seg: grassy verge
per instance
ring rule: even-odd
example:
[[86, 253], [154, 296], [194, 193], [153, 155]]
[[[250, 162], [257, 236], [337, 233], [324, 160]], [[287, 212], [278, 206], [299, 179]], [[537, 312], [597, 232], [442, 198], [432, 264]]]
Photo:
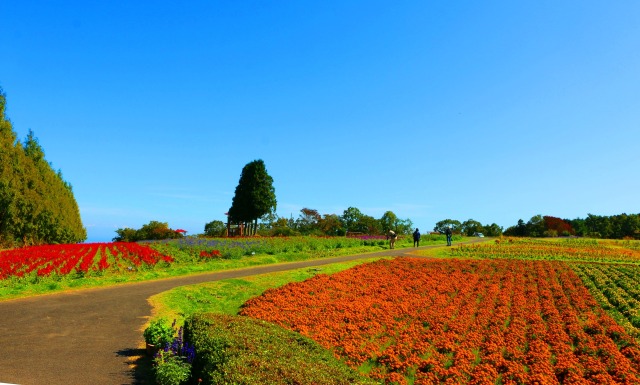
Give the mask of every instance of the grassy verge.
[[[205, 383], [215, 383], [222, 374], [242, 383], [278, 383], [272, 376], [284, 376], [290, 380], [311, 380], [318, 384], [374, 384], [378, 382], [366, 378], [337, 359], [330, 352], [311, 340], [298, 334], [264, 322], [236, 316], [240, 308], [248, 299], [260, 295], [266, 290], [279, 287], [292, 282], [300, 282], [319, 274], [331, 274], [345, 270], [357, 265], [385, 258], [378, 257], [326, 265], [315, 268], [307, 268], [179, 287], [153, 296], [149, 300], [153, 308], [153, 319], [176, 320], [177, 325], [185, 325], [187, 334], [199, 353], [192, 370], [192, 376], [203, 379]], [[149, 383], [155, 382], [150, 361], [144, 357], [138, 357], [136, 372]], [[238, 370], [247, 367], [249, 362], [251, 370]]]
[[316, 268], [305, 268], [282, 272], [252, 276], [239, 279], [232, 279], [187, 286], [183, 286], [152, 296], [149, 301], [153, 308], [153, 318], [165, 318], [171, 320], [176, 319], [179, 325], [189, 315], [200, 312], [209, 312], [230, 315], [236, 315], [242, 304], [251, 298], [260, 295], [267, 289], [279, 287], [291, 282], [300, 282], [319, 274], [331, 274], [348, 269], [357, 265], [378, 260], [383, 258], [370, 258], [354, 261], [331, 264]]

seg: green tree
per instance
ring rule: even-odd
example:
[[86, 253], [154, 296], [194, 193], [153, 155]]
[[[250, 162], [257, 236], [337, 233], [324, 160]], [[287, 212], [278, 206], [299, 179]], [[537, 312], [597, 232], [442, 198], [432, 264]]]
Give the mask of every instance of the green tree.
[[138, 240], [154, 240], [171, 239], [180, 238], [183, 236], [181, 234], [170, 228], [167, 222], [151, 221], [149, 223], [142, 226], [138, 231]]
[[261, 160], [254, 160], [243, 167], [238, 186], [236, 188], [229, 214], [230, 220], [236, 223], [252, 224], [254, 228], [249, 230], [249, 234], [255, 234], [257, 227], [257, 219], [276, 209], [277, 203], [273, 183], [273, 179], [267, 172], [264, 162]]
[[167, 222], [161, 222], [153, 220], [143, 226], [138, 230], [130, 228], [118, 229], [116, 231], [117, 236], [113, 238], [113, 241], [118, 242], [132, 242], [144, 240], [153, 240], [174, 239], [183, 237], [183, 235], [170, 228], [169, 227]]
[[339, 216], [335, 214], [325, 214], [321, 220], [320, 220], [318, 225], [324, 234], [332, 236], [341, 235], [345, 235], [345, 231], [342, 223]]
[[386, 211], [379, 220], [381, 225], [382, 231], [383, 233], [387, 233], [389, 230], [393, 230], [394, 232], [398, 233], [398, 218], [396, 214], [391, 211]]
[[574, 231], [576, 236], [584, 236], [589, 232], [585, 223], [585, 219], [577, 218], [576, 219], [570, 220], [565, 219], [565, 222], [566, 221], [570, 224]]
[[301, 212], [297, 221], [296, 222], [296, 229], [302, 234], [311, 234], [315, 232], [319, 231], [319, 223], [322, 217], [317, 210], [308, 208], [304, 208], [299, 212]]
[[516, 226], [512, 226], [506, 229], [503, 233], [503, 235], [510, 236], [517, 236], [524, 237], [528, 235], [528, 230], [525, 222], [521, 219], [519, 219], [517, 224]]
[[344, 228], [346, 232], [354, 232], [359, 231], [356, 226], [364, 214], [358, 209], [354, 207], [349, 207], [343, 211], [343, 215], [341, 216], [341, 220]]
[[138, 235], [136, 230], [132, 228], [120, 228], [115, 231], [117, 235], [112, 240], [112, 241], [117, 242], [134, 242], [138, 240]]
[[461, 232], [461, 222], [457, 220], [450, 219], [446, 219], [438, 222], [436, 224], [434, 228], [434, 232], [443, 233], [444, 233], [446, 228], [450, 226], [452, 230], [452, 232], [456, 233]]
[[498, 237], [502, 235], [502, 227], [501, 227], [495, 223], [490, 224], [492, 225], [485, 225], [484, 228], [484, 233], [486, 236], [493, 237]]
[[226, 232], [226, 226], [224, 222], [219, 220], [214, 220], [204, 225], [204, 234], [209, 237], [221, 237], [225, 236]]
[[527, 229], [527, 236], [534, 237], [540, 237], [544, 236], [545, 228], [545, 223], [543, 217], [540, 215], [535, 215], [528, 221], [526, 225]]
[[396, 229], [397, 229], [396, 233], [399, 234], [407, 235], [412, 234], [414, 230], [413, 226], [413, 222], [409, 219], [398, 219], [396, 223]]
[[371, 235], [375, 235], [382, 234], [382, 229], [380, 223], [380, 221], [371, 216], [367, 215], [363, 215], [356, 224], [356, 231]]
[[86, 237], [86, 230], [82, 224], [78, 206], [73, 195], [71, 185], [64, 180], [60, 171], [55, 172], [45, 158], [45, 153], [31, 129], [23, 143], [18, 142], [10, 122], [5, 116], [6, 96], [0, 88], [0, 244], [11, 246], [20, 244], [73, 243], [84, 241]]
[[461, 232], [468, 236], [472, 236], [477, 233], [484, 233], [484, 226], [479, 222], [475, 220], [471, 219], [469, 219], [461, 224]]

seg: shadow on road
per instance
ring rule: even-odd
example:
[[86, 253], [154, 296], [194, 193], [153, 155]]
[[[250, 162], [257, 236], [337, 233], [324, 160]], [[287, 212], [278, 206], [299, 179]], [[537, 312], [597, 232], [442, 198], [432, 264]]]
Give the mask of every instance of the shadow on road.
[[152, 369], [152, 357], [147, 355], [145, 349], [139, 348], [128, 348], [116, 352], [117, 356], [125, 358], [128, 363], [133, 381], [133, 385], [148, 385], [155, 384]]

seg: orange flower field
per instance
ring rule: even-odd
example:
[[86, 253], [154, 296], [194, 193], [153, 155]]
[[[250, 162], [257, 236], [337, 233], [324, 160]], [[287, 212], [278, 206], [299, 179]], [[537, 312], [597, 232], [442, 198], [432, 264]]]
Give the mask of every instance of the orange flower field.
[[452, 256], [465, 258], [470, 257], [492, 259], [503, 258], [514, 259], [534, 259], [576, 261], [582, 261], [606, 263], [612, 262], [635, 263], [640, 263], [640, 249], [631, 247], [622, 247], [614, 242], [574, 239], [566, 239], [552, 242], [545, 240], [531, 239], [525, 238], [523, 239], [509, 239], [505, 241], [496, 240], [493, 244], [489, 243], [465, 245], [461, 245], [450, 250]]
[[398, 258], [362, 265], [330, 276], [320, 275], [301, 283], [293, 283], [268, 291], [246, 303], [240, 314], [275, 323], [313, 338], [352, 366], [386, 383], [447, 384], [640, 384], [640, 345], [603, 310], [571, 267], [563, 262], [508, 259], [481, 260]]

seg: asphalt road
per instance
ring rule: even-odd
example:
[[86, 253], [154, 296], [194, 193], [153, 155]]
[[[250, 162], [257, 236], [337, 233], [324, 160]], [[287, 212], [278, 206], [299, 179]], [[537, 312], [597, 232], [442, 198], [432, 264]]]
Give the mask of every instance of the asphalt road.
[[[0, 302], [0, 333], [2, 344], [0, 356], [0, 383], [27, 385], [97, 385], [144, 384], [143, 376], [135, 370], [135, 359], [144, 355], [142, 349], [142, 329], [151, 313], [151, 307], [147, 301], [149, 297], [175, 287], [225, 279], [289, 270], [377, 256], [396, 256], [409, 255], [416, 248], [404, 248], [371, 253], [317, 260], [261, 266], [243, 269], [121, 285], [112, 287], [88, 289]], [[435, 246], [424, 246], [419, 249], [431, 248]]]

